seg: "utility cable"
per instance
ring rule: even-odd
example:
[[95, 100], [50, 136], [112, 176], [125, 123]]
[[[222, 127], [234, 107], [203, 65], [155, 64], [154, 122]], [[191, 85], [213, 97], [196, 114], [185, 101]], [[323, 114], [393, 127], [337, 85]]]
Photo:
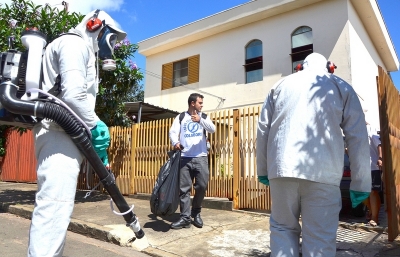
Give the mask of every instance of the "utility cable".
[[219, 103], [218, 108], [220, 107], [221, 103], [223, 103], [226, 99], [222, 97], [206, 92], [202, 90], [197, 89], [193, 89], [193, 88], [187, 86], [187, 85], [177, 81], [176, 79], [171, 79], [164, 77], [163, 76], [153, 72], [146, 70], [144, 70], [146, 74], [147, 74], [153, 77], [157, 78], [161, 80], [163, 79], [171, 82], [172, 83], [178, 83], [179, 86], [182, 86], [188, 89], [200, 92], [201, 93], [212, 96], [219, 99]]

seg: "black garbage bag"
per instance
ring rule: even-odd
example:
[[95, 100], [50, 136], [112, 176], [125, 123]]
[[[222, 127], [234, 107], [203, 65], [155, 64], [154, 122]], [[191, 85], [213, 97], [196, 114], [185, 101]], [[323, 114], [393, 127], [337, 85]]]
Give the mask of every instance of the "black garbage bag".
[[177, 150], [168, 152], [169, 160], [161, 167], [154, 187], [151, 196], [150, 202], [151, 212], [158, 216], [167, 216], [173, 214], [177, 210], [179, 203], [179, 173], [180, 167], [181, 151]]

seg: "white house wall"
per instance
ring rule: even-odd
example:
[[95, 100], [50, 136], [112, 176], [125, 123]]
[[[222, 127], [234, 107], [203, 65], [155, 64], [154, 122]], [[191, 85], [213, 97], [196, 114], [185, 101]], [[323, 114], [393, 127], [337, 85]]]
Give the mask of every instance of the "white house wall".
[[330, 53], [327, 59], [335, 63], [337, 67], [334, 74], [338, 76], [350, 84], [352, 83], [352, 76], [350, 56], [351, 52], [350, 51], [350, 43], [349, 26], [347, 20], [341, 31], [337, 35], [336, 41], [334, 39], [334, 44]]
[[[166, 90], [161, 90], [161, 77], [146, 76], [145, 97], [146, 102], [174, 110], [181, 111], [187, 109], [187, 99], [189, 94], [195, 92], [203, 93], [204, 97], [204, 111], [220, 108], [231, 108], [262, 103], [273, 84], [283, 77], [291, 74], [291, 33], [300, 26], [308, 26], [312, 28], [313, 34], [314, 51], [322, 54], [337, 64], [338, 68], [335, 73], [350, 83], [357, 77], [357, 84], [366, 83], [367, 78], [363, 78], [354, 71], [354, 66], [361, 70], [363, 66], [353, 65], [350, 58], [353, 47], [349, 48], [349, 43], [356, 43], [357, 51], [362, 51], [359, 40], [365, 38], [365, 30], [362, 30], [358, 40], [354, 39], [354, 27], [348, 25], [348, 13], [352, 14], [357, 31], [362, 27], [358, 18], [353, 10], [349, 12], [349, 6], [346, 0], [337, 0], [333, 1], [325, 1], [272, 17], [215, 35], [163, 52], [149, 56], [146, 60], [146, 70], [159, 75], [163, 64], [200, 54], [200, 72], [199, 83], [174, 88]], [[245, 73], [243, 65], [245, 60], [245, 47], [252, 39], [260, 39], [263, 43], [263, 81], [245, 84]], [[367, 53], [373, 50], [369, 44], [364, 47]], [[219, 103], [220, 99], [209, 94], [224, 98], [223, 103]], [[374, 78], [367, 83], [374, 83]]]
[[351, 53], [350, 57], [352, 69], [352, 86], [361, 97], [362, 98], [361, 102], [363, 106], [367, 111], [365, 114], [367, 121], [377, 128], [380, 128], [379, 119], [379, 115], [377, 91], [376, 77], [378, 74], [378, 70], [377, 65], [379, 65], [386, 70], [385, 66], [363, 25], [352, 5], [349, 3], [349, 28]]

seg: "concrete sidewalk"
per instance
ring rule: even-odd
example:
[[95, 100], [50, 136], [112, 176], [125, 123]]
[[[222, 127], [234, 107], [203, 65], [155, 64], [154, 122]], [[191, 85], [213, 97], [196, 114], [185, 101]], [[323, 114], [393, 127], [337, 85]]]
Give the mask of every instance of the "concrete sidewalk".
[[[231, 201], [205, 198], [202, 216], [205, 226], [201, 229], [192, 226], [188, 229], [170, 230], [170, 223], [180, 218], [178, 213], [164, 218], [157, 217], [150, 212], [149, 195], [138, 195], [126, 198], [127, 204], [134, 204], [134, 213], [138, 216], [140, 224], [146, 234], [144, 238], [135, 240], [132, 244], [130, 240], [134, 235], [132, 231], [126, 227], [123, 217], [115, 215], [111, 210], [109, 196], [94, 192], [89, 198], [84, 199], [86, 192], [78, 191], [76, 198], [75, 207], [69, 230], [105, 241], [109, 241], [122, 246], [130, 247], [153, 256], [188, 256], [192, 257], [203, 256], [269, 256], [269, 215], [264, 213], [245, 211], [232, 211]], [[356, 219], [343, 213], [338, 229], [337, 244], [337, 256], [400, 256], [400, 238], [391, 243], [387, 241], [385, 217], [382, 217], [380, 227], [371, 228], [363, 224], [361, 219]], [[37, 184], [12, 183], [0, 182], [0, 209], [30, 219], [34, 204], [34, 196], [37, 188]]]

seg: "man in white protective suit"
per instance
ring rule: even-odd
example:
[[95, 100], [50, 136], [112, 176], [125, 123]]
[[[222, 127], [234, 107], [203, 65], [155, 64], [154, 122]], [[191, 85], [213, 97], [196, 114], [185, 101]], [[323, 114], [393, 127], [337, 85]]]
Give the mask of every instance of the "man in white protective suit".
[[[299, 256], [301, 235], [301, 252], [303, 257], [334, 257], [336, 253], [336, 235], [341, 207], [341, 193], [339, 187], [343, 172], [344, 154], [344, 134], [351, 165], [351, 177], [350, 194], [352, 205], [356, 206], [368, 197], [371, 190], [371, 181], [369, 157], [369, 145], [364, 114], [356, 92], [350, 85], [340, 78], [332, 74], [334, 70], [324, 56], [313, 52], [305, 58], [301, 70], [282, 79], [273, 86], [264, 102], [258, 124], [257, 139], [257, 174], [260, 182], [270, 186], [271, 197], [270, 238], [271, 256]], [[301, 215], [301, 225], [299, 221]]]
[[[91, 130], [93, 146], [105, 166], [108, 165], [107, 149], [110, 139], [108, 128], [98, 117], [95, 112], [95, 102], [98, 89], [98, 72], [96, 72], [96, 52], [103, 63], [103, 69], [110, 70], [115, 69], [115, 63], [112, 59], [113, 48], [116, 42], [125, 38], [126, 33], [116, 28], [114, 20], [104, 11], [98, 10], [91, 12], [84, 17], [81, 23], [67, 33], [57, 38], [47, 46], [43, 59], [43, 90], [51, 92], [67, 105], [87, 126]], [[80, 171], [80, 166], [83, 160], [83, 156], [71, 139], [60, 126], [50, 120], [44, 119], [33, 128], [35, 144], [35, 154], [38, 162], [37, 173], [37, 179], [38, 189], [36, 195], [29, 236], [28, 257], [62, 256], [68, 227], [73, 210], [78, 176]]]

